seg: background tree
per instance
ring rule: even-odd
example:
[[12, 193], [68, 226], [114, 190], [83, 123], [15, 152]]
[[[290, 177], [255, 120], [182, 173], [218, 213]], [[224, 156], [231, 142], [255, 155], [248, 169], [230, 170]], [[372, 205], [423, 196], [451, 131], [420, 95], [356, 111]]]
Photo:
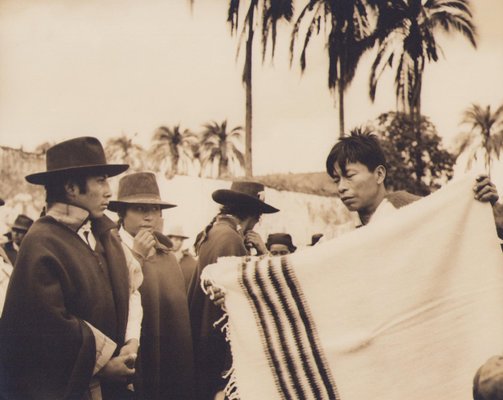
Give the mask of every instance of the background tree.
[[306, 53], [313, 33], [320, 34], [322, 23], [325, 28], [323, 32], [329, 31], [326, 41], [326, 49], [329, 61], [328, 78], [328, 86], [331, 91], [338, 93], [339, 124], [339, 136], [343, 137], [345, 128], [344, 111], [344, 94], [355, 76], [358, 63], [363, 53], [373, 45], [374, 41], [370, 27], [367, 2], [363, 0], [309, 0], [307, 5], [303, 8], [294, 25], [290, 45], [291, 63], [294, 56], [295, 43], [303, 20], [311, 16], [303, 42], [300, 58], [300, 65], [303, 72], [306, 67]]
[[198, 136], [187, 129], [182, 130], [179, 124], [172, 127], [161, 126], [156, 131], [153, 136], [149, 154], [152, 169], [155, 171], [162, 171], [167, 177], [171, 177], [177, 174], [188, 174], [194, 164], [195, 160], [194, 154], [199, 140]]
[[245, 163], [244, 156], [237, 145], [237, 141], [242, 140], [242, 127], [238, 126], [228, 131], [226, 120], [219, 124], [215, 121], [204, 125], [204, 130], [202, 134], [200, 149], [201, 165], [201, 172], [210, 170], [213, 165], [218, 165], [218, 177], [223, 178], [238, 175], [237, 171], [243, 167]]
[[[425, 195], [438, 188], [453, 176], [453, 166], [456, 158], [443, 147], [441, 138], [438, 134], [434, 125], [426, 116], [420, 116], [420, 129], [422, 133], [423, 140], [418, 143], [414, 130], [416, 121], [411, 118], [410, 114], [401, 112], [389, 112], [381, 114], [378, 118], [375, 129], [380, 139], [388, 164], [386, 185], [394, 190], [405, 190], [420, 195]], [[417, 154], [421, 154], [421, 163], [417, 163]]]
[[125, 133], [119, 136], [111, 138], [105, 143], [105, 151], [108, 163], [125, 163], [130, 165], [130, 171], [140, 171], [144, 169], [145, 150], [140, 145], [133, 143], [133, 139], [128, 137]]
[[[252, 157], [252, 94], [253, 40], [255, 29], [256, 20], [255, 15], [261, 10], [262, 58], [264, 61], [266, 53], [268, 40], [270, 36], [272, 43], [272, 48], [271, 59], [274, 55], [277, 30], [277, 23], [283, 19], [289, 22], [293, 15], [293, 0], [247, 0], [245, 6], [247, 11], [244, 19], [240, 43], [240, 45], [246, 36], [246, 45], [245, 60], [242, 79], [245, 86], [246, 100], [245, 129], [245, 175], [249, 177], [253, 176]], [[241, 0], [230, 0], [229, 4], [227, 21], [231, 26], [231, 34], [237, 34], [239, 25], [239, 19], [240, 5], [244, 2]], [[260, 2], [263, 6], [258, 8]]]
[[[388, 68], [395, 68], [395, 90], [397, 101], [397, 110], [408, 113], [415, 123], [412, 127], [419, 145], [416, 149], [422, 148], [421, 113], [421, 95], [424, 69], [427, 62], [431, 61], [438, 62], [440, 48], [435, 37], [441, 32], [457, 31], [467, 38], [472, 45], [476, 48], [475, 32], [469, 0], [369, 0], [379, 9], [375, 35], [378, 41], [378, 52], [371, 69], [370, 84], [370, 97], [374, 101], [379, 79], [384, 71]], [[418, 174], [426, 168], [422, 164], [422, 154], [418, 150], [414, 155]], [[423, 176], [417, 174], [417, 186], [421, 181]]]
[[467, 150], [468, 152], [467, 169], [471, 167], [473, 160], [477, 160], [478, 153], [482, 150], [484, 158], [484, 166], [489, 174], [491, 170], [491, 161], [493, 154], [498, 160], [503, 146], [503, 104], [492, 113], [490, 105], [483, 107], [477, 104], [473, 104], [463, 113], [462, 125], [468, 125], [470, 130], [459, 135], [457, 141], [457, 148], [456, 152], [458, 157]]

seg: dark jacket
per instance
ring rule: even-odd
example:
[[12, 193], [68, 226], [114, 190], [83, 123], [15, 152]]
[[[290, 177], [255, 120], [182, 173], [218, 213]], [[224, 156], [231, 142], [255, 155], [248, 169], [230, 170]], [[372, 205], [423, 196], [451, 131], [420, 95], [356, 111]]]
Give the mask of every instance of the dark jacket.
[[196, 269], [197, 264], [197, 260], [190, 254], [189, 255], [188, 251], [184, 251], [182, 255], [182, 257], [179, 261], [179, 263], [182, 273], [183, 273], [186, 285], [186, 289], [188, 290], [192, 277]]
[[140, 361], [141, 381], [139, 390], [140, 398], [148, 400], [177, 400], [194, 399], [194, 379], [192, 343], [188, 305], [184, 278], [179, 265], [174, 255], [168, 250], [171, 244], [168, 238], [156, 232], [156, 254], [143, 262], [142, 269], [144, 278], [140, 290], [143, 309], [143, 318], [140, 345]]
[[197, 268], [193, 276], [189, 290], [189, 300], [194, 347], [198, 400], [213, 399], [215, 393], [224, 387], [225, 383], [221, 376], [224, 369], [229, 367], [230, 351], [229, 347], [220, 331], [216, 330], [212, 325], [223, 315], [222, 310], [214, 305], [201, 289], [200, 275], [204, 267], [217, 261], [218, 257], [229, 256], [243, 256], [247, 255], [243, 237], [237, 230], [236, 220], [227, 217], [221, 217], [210, 230], [207, 238], [200, 247]]
[[[113, 231], [115, 224], [106, 217], [93, 221], [92, 229], [97, 241], [96, 251], [91, 250], [74, 231], [46, 215], [35, 222], [24, 239], [8, 289], [0, 327], [0, 352], [5, 378], [1, 388], [5, 397], [11, 399], [80, 399], [88, 389], [96, 359], [96, 348], [93, 334], [86, 321], [116, 342], [119, 348], [123, 345], [128, 312], [128, 272], [124, 255], [119, 238]], [[112, 394], [118, 385], [101, 381], [103, 392]]]
[[14, 247], [13, 242], [9, 241], [2, 245], [2, 246], [12, 266], [16, 265], [15, 264], [18, 252]]

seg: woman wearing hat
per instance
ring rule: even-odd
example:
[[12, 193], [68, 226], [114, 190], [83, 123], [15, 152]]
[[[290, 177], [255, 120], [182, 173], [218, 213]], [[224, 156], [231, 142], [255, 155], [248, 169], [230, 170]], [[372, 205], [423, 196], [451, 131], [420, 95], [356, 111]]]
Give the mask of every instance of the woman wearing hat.
[[229, 190], [217, 190], [212, 194], [213, 200], [222, 205], [220, 212], [198, 236], [196, 243], [196, 251], [199, 256], [197, 268], [193, 276], [189, 290], [189, 299], [194, 346], [197, 390], [197, 395], [199, 400], [214, 399], [215, 394], [222, 390], [225, 385], [225, 380], [222, 376], [226, 369], [230, 368], [231, 360], [230, 350], [222, 334], [212, 325], [223, 316], [222, 310], [214, 304], [203, 292], [200, 287], [200, 276], [204, 267], [217, 261], [218, 257], [229, 256], [245, 256], [249, 254], [249, 248], [254, 248], [260, 254], [266, 253], [267, 249], [257, 233], [252, 231], [263, 213], [273, 213], [280, 211], [264, 202], [264, 186], [254, 182], [233, 182]]
[[192, 276], [196, 268], [197, 262], [195, 258], [190, 254], [188, 249], [182, 249], [183, 243], [188, 237], [186, 236], [182, 226], [177, 225], [170, 228], [167, 234], [173, 245], [172, 250], [179, 264], [185, 279], [186, 287], [188, 291], [188, 289]]
[[295, 252], [296, 248], [293, 244], [291, 235], [286, 233], [274, 233], [269, 235], [267, 239], [266, 246], [269, 252], [272, 256], [285, 255]]
[[107, 400], [132, 398], [132, 393], [127, 388], [127, 379], [135, 373], [131, 363], [135, 357], [131, 354], [118, 354], [122, 349], [127, 348], [126, 335], [130, 302], [129, 271], [120, 240], [116, 234], [116, 225], [104, 215], [111, 193], [107, 178], [121, 173], [129, 167], [125, 164], [108, 164], [101, 143], [94, 137], [79, 137], [54, 145], [46, 153], [46, 171], [25, 176], [29, 183], [45, 186], [47, 209], [46, 215], [34, 222], [23, 240], [11, 278], [5, 302], [0, 333], [1, 372], [0, 377], [0, 397], [12, 399], [67, 399], [100, 398]]
[[141, 263], [143, 274], [143, 282], [140, 289], [143, 313], [139, 363], [140, 377], [135, 389], [140, 399], [153, 400], [181, 400], [194, 398], [193, 365], [193, 357], [188, 306], [184, 277], [176, 258], [170, 250], [172, 244], [168, 238], [157, 231], [162, 227], [162, 210], [176, 206], [161, 200], [155, 175], [151, 173], [139, 172], [120, 178], [117, 201], [110, 201], [109, 210], [119, 213], [119, 234], [124, 243]]

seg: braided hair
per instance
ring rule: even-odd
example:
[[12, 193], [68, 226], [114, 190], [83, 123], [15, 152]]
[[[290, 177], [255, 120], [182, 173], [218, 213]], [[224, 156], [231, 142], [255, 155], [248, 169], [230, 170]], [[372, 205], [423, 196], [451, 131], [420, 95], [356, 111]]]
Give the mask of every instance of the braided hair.
[[199, 254], [200, 248], [203, 243], [207, 240], [209, 233], [213, 226], [220, 216], [229, 215], [234, 217], [241, 221], [247, 218], [252, 216], [256, 216], [262, 214], [256, 208], [243, 206], [244, 205], [225, 205], [221, 207], [219, 212], [202, 231], [198, 233], [195, 240], [194, 247], [197, 256]]

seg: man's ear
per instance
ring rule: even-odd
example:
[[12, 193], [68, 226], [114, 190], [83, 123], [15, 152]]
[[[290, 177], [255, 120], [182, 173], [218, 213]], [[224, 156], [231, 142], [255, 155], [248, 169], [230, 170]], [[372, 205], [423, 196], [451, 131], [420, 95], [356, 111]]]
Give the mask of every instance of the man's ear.
[[384, 181], [386, 177], [387, 172], [385, 167], [382, 165], [378, 165], [380, 166], [377, 166], [374, 172], [374, 175], [375, 173], [377, 183], [380, 184], [384, 183]]
[[68, 198], [73, 198], [78, 194], [80, 193], [80, 190], [77, 184], [71, 181], [67, 181], [64, 185], [65, 191]]

